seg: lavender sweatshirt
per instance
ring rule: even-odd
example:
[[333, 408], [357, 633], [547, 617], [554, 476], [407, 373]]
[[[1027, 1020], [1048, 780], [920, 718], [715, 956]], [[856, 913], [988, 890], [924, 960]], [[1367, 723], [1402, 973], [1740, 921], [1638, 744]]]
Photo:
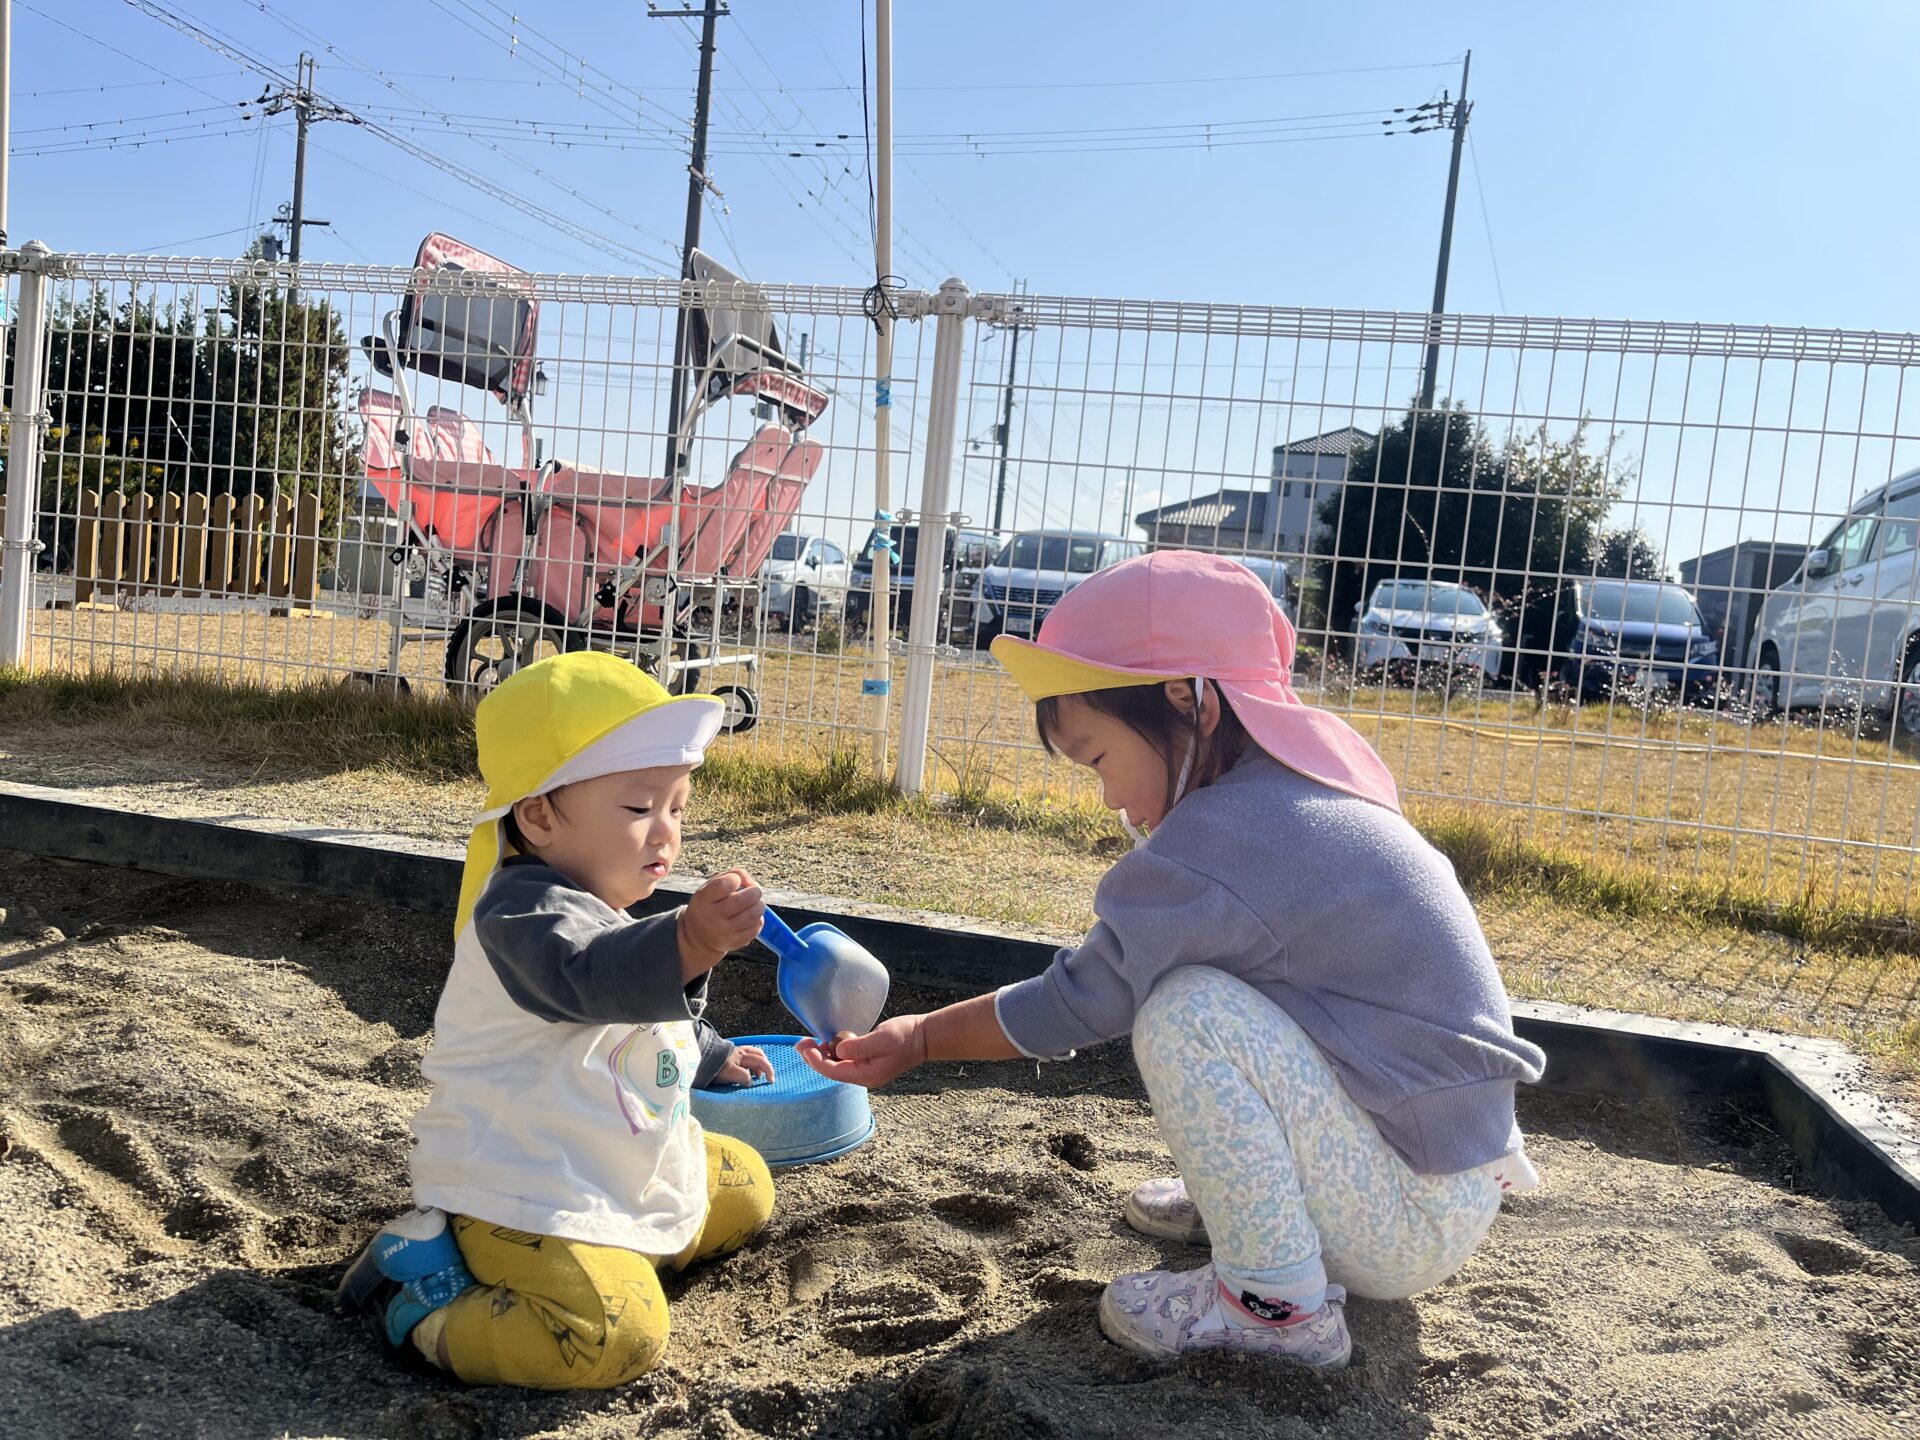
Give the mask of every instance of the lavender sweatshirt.
[[1477, 920], [1451, 866], [1401, 815], [1304, 778], [1255, 748], [1219, 781], [1182, 799], [1142, 847], [1115, 864], [1098, 886], [1094, 908], [1099, 921], [1080, 946], [1061, 950], [1045, 973], [999, 992], [997, 1014], [1009, 1039], [1029, 1056], [1052, 1057], [1126, 1034], [1158, 979], [1179, 966], [1207, 965], [1240, 978], [1284, 1010], [1318, 1045], [1352, 1098], [1372, 1116], [1385, 1140], [1420, 1174], [1453, 1173], [1500, 1159], [1521, 1145], [1512, 1105], [1516, 1081], [1540, 1078], [1544, 1053], [1513, 1033], [1507, 995]]

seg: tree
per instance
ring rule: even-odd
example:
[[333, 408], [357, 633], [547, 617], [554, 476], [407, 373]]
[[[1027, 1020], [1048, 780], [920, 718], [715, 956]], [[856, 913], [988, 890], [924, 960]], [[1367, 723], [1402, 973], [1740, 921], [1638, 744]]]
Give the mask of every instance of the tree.
[[[42, 473], [43, 540], [57, 553], [68, 547], [81, 489], [243, 496], [319, 491], [325, 503], [342, 480], [360, 471], [346, 411], [349, 350], [342, 320], [324, 298], [305, 298], [281, 286], [276, 274], [265, 272], [222, 288], [220, 304], [199, 315], [190, 301], [164, 307], [151, 300], [129, 299], [116, 309], [101, 289], [51, 305], [46, 343], [46, 407], [52, 419]], [[9, 333], [6, 386], [10, 400], [13, 350]], [[261, 258], [257, 243], [248, 258]]]
[[1603, 534], [1593, 574], [1597, 577], [1606, 578], [1663, 581], [1670, 578], [1663, 552], [1642, 529], [1635, 527], [1623, 530], [1610, 530]]
[[1503, 625], [1509, 662], [1530, 682], [1570, 623], [1571, 608], [1561, 603], [1569, 578], [1592, 574], [1601, 553], [1601, 522], [1632, 473], [1588, 448], [1586, 423], [1559, 440], [1544, 427], [1497, 450], [1470, 412], [1459, 406], [1435, 412], [1408, 411], [1396, 425], [1353, 450], [1342, 489], [1322, 504], [1320, 519], [1332, 536], [1333, 572], [1328, 618], [1336, 633], [1351, 626], [1354, 608], [1381, 578], [1429, 579], [1464, 584], [1480, 592]]

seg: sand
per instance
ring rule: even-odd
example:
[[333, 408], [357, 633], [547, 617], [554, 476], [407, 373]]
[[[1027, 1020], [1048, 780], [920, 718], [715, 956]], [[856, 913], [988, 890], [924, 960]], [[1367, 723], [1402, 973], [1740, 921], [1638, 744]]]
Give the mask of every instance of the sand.
[[[671, 1282], [675, 1334], [665, 1367], [622, 1391], [579, 1395], [473, 1390], [390, 1366], [365, 1330], [330, 1311], [342, 1262], [377, 1222], [405, 1203], [406, 1118], [422, 1098], [418, 1067], [448, 950], [441, 920], [0, 855], [0, 1436], [332, 1436], [995, 1437], [1180, 1435], [1406, 1437], [1916, 1436], [1920, 1431], [1920, 1243], [1870, 1210], [1805, 1194], [1773, 1135], [1743, 1113], [1523, 1095], [1522, 1114], [1546, 1188], [1511, 1200], [1480, 1254], [1455, 1280], [1409, 1303], [1354, 1303], [1355, 1365], [1334, 1378], [1220, 1357], [1154, 1365], [1106, 1344], [1093, 1316], [1102, 1283], [1120, 1269], [1201, 1262], [1201, 1253], [1135, 1236], [1118, 1221], [1127, 1188], [1168, 1165], [1123, 1046], [1107, 1046], [1070, 1064], [932, 1067], [875, 1099], [880, 1135], [845, 1161], [783, 1173], [775, 1226], [741, 1255]], [[765, 967], [734, 961], [716, 981], [718, 1018], [737, 1033], [781, 1027]]]

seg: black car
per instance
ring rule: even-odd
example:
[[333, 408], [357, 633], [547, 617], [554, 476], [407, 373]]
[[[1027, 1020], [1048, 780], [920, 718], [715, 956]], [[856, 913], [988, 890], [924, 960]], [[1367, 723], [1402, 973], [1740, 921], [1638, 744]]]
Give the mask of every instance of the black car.
[[[946, 613], [939, 631], [943, 638], [964, 627], [971, 617], [973, 593], [980, 570], [989, 563], [997, 547], [992, 536], [981, 532], [949, 528], [946, 533]], [[889, 532], [893, 545], [891, 580], [894, 630], [904, 634], [912, 614], [920, 526], [912, 524], [892, 526]], [[874, 548], [870, 541], [853, 563], [847, 606], [848, 625], [862, 631], [868, 626], [873, 593]]]
[[1715, 697], [1721, 685], [1718, 644], [1709, 632], [1692, 594], [1678, 586], [1659, 582], [1596, 580], [1580, 582], [1575, 588], [1576, 626], [1562, 669], [1562, 680], [1580, 698], [1608, 696], [1623, 691], [1665, 687], [1692, 704]]

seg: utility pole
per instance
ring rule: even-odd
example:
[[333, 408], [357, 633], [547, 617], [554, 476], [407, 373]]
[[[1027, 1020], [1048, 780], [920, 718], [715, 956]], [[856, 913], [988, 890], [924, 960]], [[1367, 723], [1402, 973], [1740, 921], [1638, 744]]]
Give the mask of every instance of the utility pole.
[[305, 214], [305, 175], [308, 133], [312, 124], [321, 121], [355, 119], [348, 112], [316, 98], [314, 91], [315, 60], [303, 52], [299, 59], [297, 88], [291, 90], [271, 87], [264, 91], [257, 102], [266, 115], [277, 115], [292, 109], [296, 117], [296, 156], [291, 206], [282, 222], [289, 226], [288, 258], [295, 267], [300, 264], [304, 229], [309, 226], [325, 227], [332, 222], [325, 219], [308, 219]]
[[[705, 0], [703, 10], [649, 8], [649, 18], [682, 19], [699, 16], [702, 21], [693, 141], [688, 173], [689, 179], [680, 273], [683, 283], [692, 278], [693, 255], [700, 244], [703, 196], [711, 184], [706, 170], [714, 56], [716, 51], [716, 21], [730, 12], [721, 0]], [[677, 314], [670, 388], [666, 474], [670, 482], [677, 480], [685, 458], [680, 452], [679, 435], [686, 398], [688, 310], [683, 303]]]
[[[1420, 407], [1429, 411], [1434, 405], [1439, 357], [1438, 317], [1444, 313], [1450, 254], [1462, 155], [1471, 108], [1466, 97], [1471, 59], [1470, 49], [1464, 56], [1460, 96], [1451, 106], [1452, 149], [1433, 299]], [[1442, 111], [1447, 108], [1443, 98]]]
[[1003, 397], [1003, 412], [997, 431], [999, 453], [998, 470], [993, 516], [993, 528], [997, 537], [1003, 527], [1008, 474], [1011, 421], [1019, 344], [1020, 329], [1017, 314], [1011, 328], [1008, 370]]

